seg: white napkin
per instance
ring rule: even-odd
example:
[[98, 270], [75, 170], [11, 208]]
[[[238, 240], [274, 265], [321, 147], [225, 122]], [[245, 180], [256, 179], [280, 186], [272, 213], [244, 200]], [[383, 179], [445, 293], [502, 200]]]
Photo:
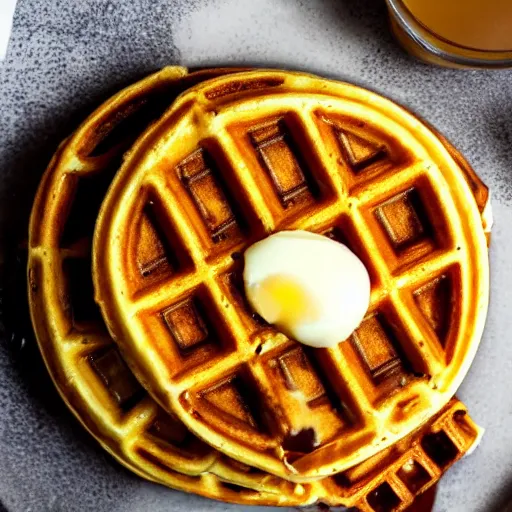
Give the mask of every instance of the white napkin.
[[10, 38], [13, 18], [17, 0], [0, 0], [0, 61], [4, 59], [7, 51], [8, 43]]

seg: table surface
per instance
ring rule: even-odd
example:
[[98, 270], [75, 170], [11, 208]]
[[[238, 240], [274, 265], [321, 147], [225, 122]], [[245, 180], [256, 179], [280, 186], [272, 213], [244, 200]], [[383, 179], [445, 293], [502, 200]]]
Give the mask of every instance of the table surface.
[[[19, 0], [8, 54], [0, 69], [0, 269], [11, 252], [15, 239], [24, 236], [31, 201], [39, 179], [55, 147], [91, 109], [116, 89], [163, 65], [180, 63], [187, 66], [236, 65], [258, 65], [306, 70], [360, 84], [388, 96], [412, 109], [439, 129], [463, 152], [492, 190], [495, 221], [491, 253], [492, 295], [486, 330], [477, 357], [458, 394], [486, 433], [477, 452], [459, 462], [442, 480], [435, 511], [501, 512], [512, 497], [512, 396], [510, 378], [512, 371], [512, 315], [507, 311], [512, 288], [512, 71], [467, 71], [436, 68], [416, 62], [398, 48], [389, 33], [383, 0], [226, 0], [222, 1], [176, 0], [53, 0]], [[143, 481], [119, 466], [92, 441], [66, 410], [47, 377], [31, 336], [10, 335], [3, 327], [0, 310], [0, 500], [9, 512], [34, 511], [124, 511], [152, 510], [240, 511], [247, 508], [227, 505], [180, 493]]]

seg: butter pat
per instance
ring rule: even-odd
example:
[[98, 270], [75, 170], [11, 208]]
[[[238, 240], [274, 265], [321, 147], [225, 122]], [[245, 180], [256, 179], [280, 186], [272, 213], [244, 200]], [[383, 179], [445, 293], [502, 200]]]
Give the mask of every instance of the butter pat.
[[245, 253], [244, 283], [247, 297], [254, 310], [268, 322], [274, 325], [287, 336], [304, 344], [316, 347], [331, 347], [348, 338], [361, 322], [369, 306], [370, 296], [370, 280], [367, 270], [359, 258], [344, 245], [324, 236], [304, 231], [281, 231], [249, 247]]

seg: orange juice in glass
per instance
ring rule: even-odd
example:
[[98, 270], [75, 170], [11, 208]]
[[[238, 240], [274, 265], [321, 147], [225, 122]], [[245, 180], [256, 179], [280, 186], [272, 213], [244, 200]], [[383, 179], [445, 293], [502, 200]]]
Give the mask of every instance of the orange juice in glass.
[[503, 67], [512, 66], [512, 0], [387, 0], [393, 31], [396, 37], [409, 52], [426, 61], [448, 66], [491, 67]]

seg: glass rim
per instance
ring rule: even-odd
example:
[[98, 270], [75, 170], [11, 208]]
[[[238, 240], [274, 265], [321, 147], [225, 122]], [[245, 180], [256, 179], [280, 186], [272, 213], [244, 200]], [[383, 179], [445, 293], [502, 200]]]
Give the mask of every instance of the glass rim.
[[[476, 67], [508, 67], [512, 66], [512, 50], [481, 50], [459, 45], [440, 36], [418, 21], [416, 18], [404, 4], [402, 0], [386, 0], [391, 14], [400, 27], [410, 39], [426, 52], [440, 59], [456, 65]], [[435, 45], [436, 41], [440, 45]]]

